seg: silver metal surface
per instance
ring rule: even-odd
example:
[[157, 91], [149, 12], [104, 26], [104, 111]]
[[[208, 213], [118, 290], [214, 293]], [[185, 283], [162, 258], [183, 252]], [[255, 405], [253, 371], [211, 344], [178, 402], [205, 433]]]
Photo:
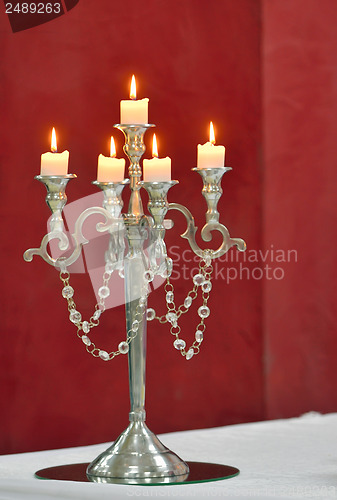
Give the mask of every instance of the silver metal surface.
[[122, 192], [125, 186], [130, 183], [130, 179], [124, 179], [123, 181], [117, 182], [107, 182], [93, 181], [92, 184], [100, 188], [103, 192], [104, 198], [103, 203], [103, 207], [116, 219], [120, 217], [123, 206], [122, 196]]
[[34, 178], [44, 184], [47, 190], [46, 202], [50, 209], [53, 215], [50, 223], [51, 231], [56, 231], [58, 230], [63, 231], [64, 227], [63, 221], [62, 214], [63, 209], [67, 201], [67, 198], [65, 190], [67, 185], [69, 181], [77, 177], [75, 174], [69, 174], [65, 175], [57, 175], [53, 176], [43, 175], [38, 175]]
[[134, 215], [144, 215], [141, 197], [139, 192], [140, 188], [139, 182], [142, 175], [142, 170], [140, 164], [140, 160], [146, 149], [144, 142], [144, 135], [147, 130], [155, 126], [152, 124], [135, 125], [115, 124], [114, 127], [122, 131], [125, 138], [125, 144], [123, 149], [130, 162], [129, 169], [130, 185], [131, 193], [129, 202], [128, 213]]
[[123, 207], [122, 192], [125, 186], [130, 183], [130, 179], [124, 179], [123, 181], [117, 182], [107, 182], [93, 181], [92, 184], [100, 188], [103, 192], [103, 207], [112, 216], [113, 220], [109, 228], [110, 237], [109, 238], [108, 248], [105, 253], [105, 261], [114, 264], [115, 269], [123, 273], [124, 264], [125, 242], [125, 234], [123, 218], [121, 216], [121, 212]]
[[167, 252], [166, 245], [164, 240], [167, 227], [164, 220], [168, 210], [169, 205], [167, 200], [168, 190], [179, 182], [175, 180], [170, 181], [150, 182], [142, 182], [138, 183], [148, 192], [149, 199], [147, 207], [152, 217], [149, 218], [150, 231], [149, 232], [149, 244], [148, 249], [149, 262], [152, 269], [157, 269], [157, 272], [163, 277], [167, 277], [167, 263], [166, 265]]
[[228, 171], [232, 170], [231, 167], [214, 167], [212, 168], [193, 168], [192, 171], [198, 172], [202, 178], [203, 182], [203, 186], [202, 193], [205, 198], [207, 205], [208, 209], [206, 213], [206, 222], [219, 222], [219, 213], [217, 209], [217, 205], [220, 198], [223, 192], [221, 185], [221, 181], [224, 174]]
[[186, 480], [188, 476], [189, 470], [188, 465], [184, 462], [175, 454], [166, 448], [161, 442], [156, 435], [151, 432], [143, 421], [131, 422], [128, 427], [118, 438], [110, 448], [100, 455], [91, 463], [87, 469], [87, 475], [90, 480], [96, 482], [106, 482], [135, 484], [139, 483], [178, 482]]
[[169, 205], [167, 200], [167, 196], [169, 189], [180, 182], [176, 180], [172, 180], [170, 181], [152, 182], [148, 182], [142, 181], [139, 183], [147, 192], [149, 196], [149, 199], [147, 207], [154, 221], [154, 227], [158, 230], [165, 229], [163, 224], [164, 218], [168, 210]]

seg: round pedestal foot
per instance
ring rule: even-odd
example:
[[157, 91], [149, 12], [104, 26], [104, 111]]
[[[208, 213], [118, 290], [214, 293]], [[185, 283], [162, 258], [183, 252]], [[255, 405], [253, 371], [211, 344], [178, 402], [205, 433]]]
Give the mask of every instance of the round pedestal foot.
[[151, 432], [143, 421], [131, 422], [128, 427], [109, 448], [97, 457], [87, 468], [87, 475], [90, 481], [97, 482], [114, 482], [130, 484], [151, 483], [154, 479], [157, 483], [180, 482], [187, 478], [189, 471], [188, 465], [179, 457], [174, 453], [164, 446], [155, 434]]

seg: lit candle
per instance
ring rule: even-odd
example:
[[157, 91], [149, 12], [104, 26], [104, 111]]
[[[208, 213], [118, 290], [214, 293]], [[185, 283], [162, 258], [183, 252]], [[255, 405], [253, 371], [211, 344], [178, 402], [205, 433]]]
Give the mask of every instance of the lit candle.
[[197, 149], [197, 167], [201, 168], [224, 167], [225, 161], [225, 147], [221, 145], [215, 146], [215, 138], [213, 124], [214, 123], [210, 122], [210, 141], [202, 145], [198, 144]]
[[120, 103], [120, 120], [121, 124], [148, 124], [148, 105], [149, 99], [145, 98], [140, 100], [136, 100], [136, 84], [135, 77], [133, 74], [130, 89], [130, 100], [122, 100]]
[[153, 158], [149, 160], [145, 159], [143, 161], [143, 167], [144, 173], [143, 178], [145, 182], [154, 182], [171, 181], [171, 158], [167, 157], [163, 158], [158, 158], [158, 150], [156, 136], [157, 135], [153, 134], [153, 139], [152, 154]]
[[97, 182], [120, 182], [124, 180], [125, 159], [120, 159], [116, 158], [116, 152], [115, 143], [113, 138], [111, 135], [110, 150], [110, 157], [107, 157], [101, 154], [99, 155], [98, 159]]
[[61, 153], [57, 153], [57, 145], [55, 128], [53, 127], [52, 131], [51, 144], [51, 151], [53, 152], [48, 152], [41, 155], [41, 166], [40, 175], [48, 176], [67, 175], [68, 173], [69, 151], [65, 151]]

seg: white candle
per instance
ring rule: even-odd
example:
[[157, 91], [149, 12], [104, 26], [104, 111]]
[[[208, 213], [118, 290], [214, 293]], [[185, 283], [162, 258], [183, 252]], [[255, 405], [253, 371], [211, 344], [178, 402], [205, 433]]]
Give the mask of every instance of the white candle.
[[164, 158], [153, 158], [148, 160], [146, 159], [143, 160], [143, 167], [144, 171], [143, 180], [147, 182], [171, 181], [171, 158], [166, 157]]
[[198, 144], [197, 149], [197, 167], [201, 168], [224, 167], [225, 161], [225, 147], [221, 145], [215, 146], [215, 139], [213, 125], [210, 121], [210, 141], [202, 145]]
[[98, 155], [98, 159], [97, 182], [120, 182], [124, 180], [125, 163], [125, 159], [120, 159], [116, 158], [116, 152], [115, 145], [113, 137], [111, 137], [110, 150], [110, 157], [107, 157], [102, 154]]
[[154, 182], [171, 181], [171, 157], [158, 158], [158, 153], [156, 137], [154, 133], [153, 138], [153, 145], [152, 150], [153, 158], [148, 160], [146, 159], [143, 160], [143, 180], [146, 182]]
[[132, 78], [130, 90], [130, 100], [122, 100], [120, 103], [120, 120], [121, 124], [148, 124], [148, 105], [149, 99], [145, 98], [140, 100], [136, 100], [136, 84], [134, 74]]
[[57, 148], [56, 135], [55, 128], [52, 129], [51, 148], [52, 152], [48, 152], [41, 155], [41, 164], [40, 175], [47, 176], [66, 175], [68, 174], [69, 152], [67, 150], [61, 153], [57, 153]]

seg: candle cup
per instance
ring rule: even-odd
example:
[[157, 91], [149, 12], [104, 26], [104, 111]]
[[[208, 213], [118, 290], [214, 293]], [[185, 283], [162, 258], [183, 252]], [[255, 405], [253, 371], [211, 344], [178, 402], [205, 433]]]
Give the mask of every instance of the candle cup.
[[63, 209], [67, 201], [67, 198], [65, 190], [67, 185], [70, 180], [76, 178], [76, 174], [69, 174], [65, 175], [57, 175], [53, 176], [45, 175], [38, 175], [33, 177], [45, 185], [47, 191], [46, 202], [52, 213], [52, 218], [50, 223], [51, 231], [63, 231], [64, 227], [63, 223], [62, 214]]
[[217, 205], [220, 198], [223, 192], [221, 186], [221, 180], [224, 174], [228, 171], [232, 170], [231, 167], [212, 167], [210, 168], [193, 168], [192, 171], [198, 172], [202, 178], [203, 182], [203, 186], [202, 193], [205, 198], [207, 205], [208, 209], [206, 213], [206, 223], [215, 222], [219, 222], [219, 213], [217, 209]]
[[143, 187], [147, 192], [149, 196], [148, 209], [150, 213], [154, 220], [154, 228], [161, 231], [166, 231], [163, 224], [164, 218], [168, 210], [167, 194], [170, 188], [179, 183], [179, 181], [175, 180], [170, 181], [149, 182], [143, 181], [139, 182], [139, 185]]
[[103, 203], [103, 207], [114, 217], [119, 219], [121, 212], [123, 205], [123, 201], [121, 196], [123, 190], [126, 185], [130, 183], [130, 179], [124, 179], [123, 181], [117, 182], [107, 182], [93, 181], [92, 184], [99, 187], [103, 192], [104, 198]]
[[131, 124], [115, 124], [114, 127], [122, 131], [125, 137], [125, 144], [123, 147], [123, 149], [130, 161], [130, 165], [129, 170], [130, 178], [133, 176], [142, 174], [139, 162], [144, 153], [146, 149], [144, 142], [144, 135], [148, 128], [156, 127], [152, 124], [129, 125]]

